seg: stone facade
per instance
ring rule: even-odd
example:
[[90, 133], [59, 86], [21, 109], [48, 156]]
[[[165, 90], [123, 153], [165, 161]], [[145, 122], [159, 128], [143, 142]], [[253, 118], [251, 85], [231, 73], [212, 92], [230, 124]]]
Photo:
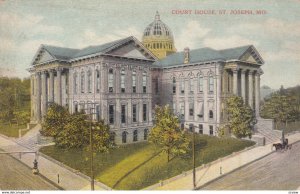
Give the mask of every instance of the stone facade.
[[[36, 123], [41, 122], [50, 103], [55, 103], [67, 107], [71, 113], [83, 110], [88, 114], [92, 114], [94, 120], [103, 119], [110, 125], [111, 131], [115, 133], [115, 142], [119, 144], [130, 143], [146, 140], [153, 124], [152, 121], [155, 105], [169, 105], [180, 119], [182, 128], [188, 128], [194, 126], [198, 133], [213, 135], [217, 135], [219, 126], [226, 119], [224, 100], [231, 95], [243, 96], [244, 102], [249, 104], [255, 112], [257, 118], [259, 118], [260, 86], [261, 66], [264, 62], [255, 48], [252, 45], [221, 50], [206, 48], [191, 50], [187, 48], [182, 52], [177, 52], [162, 59], [151, 52], [141, 43], [133, 37], [123, 39], [97, 46], [92, 46], [81, 49], [73, 49], [42, 45], [37, 52], [29, 70], [31, 74], [31, 121]], [[160, 16], [155, 16], [157, 22]]]

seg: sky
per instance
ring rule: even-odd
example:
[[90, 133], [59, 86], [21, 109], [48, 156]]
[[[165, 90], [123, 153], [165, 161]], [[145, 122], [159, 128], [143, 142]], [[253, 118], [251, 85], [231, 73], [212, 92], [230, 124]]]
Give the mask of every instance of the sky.
[[[300, 85], [300, 0], [246, 0], [191, 0], [187, 1], [175, 0], [153, 0], [149, 1], [135, 0], [75, 0], [0, 0], [0, 75], [5, 76], [27, 77], [30, 75], [27, 70], [30, 66], [32, 60], [40, 45], [45, 44], [73, 48], [82, 48], [92, 45], [97, 45], [129, 36], [134, 36], [141, 41], [144, 28], [153, 21], [157, 10], [160, 14], [161, 20], [169, 26], [173, 33], [176, 49], [181, 52], [186, 46], [192, 49], [210, 47], [216, 49], [220, 49], [253, 44], [266, 62], [262, 67], [264, 73], [261, 77], [261, 85], [267, 85], [274, 89], [278, 89], [282, 85], [289, 87]], [[242, 10], [251, 10], [253, 14], [247, 11], [248, 14], [241, 14]], [[195, 10], [205, 14], [195, 14]], [[185, 10], [190, 10], [191, 14], [183, 14], [190, 12]], [[211, 15], [212, 10], [216, 13]]]

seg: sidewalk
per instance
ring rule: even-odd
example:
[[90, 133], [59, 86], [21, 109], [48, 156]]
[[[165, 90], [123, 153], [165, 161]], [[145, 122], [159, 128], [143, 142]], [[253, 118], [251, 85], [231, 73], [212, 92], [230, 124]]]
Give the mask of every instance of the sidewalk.
[[[250, 163], [260, 159], [274, 152], [275, 149], [272, 150], [272, 144], [268, 144], [268, 145], [256, 147], [252, 149], [242, 152], [232, 157], [225, 157], [225, 159], [220, 159], [210, 165], [206, 165], [197, 169], [196, 174], [196, 184], [198, 188], [206, 184], [215, 179], [219, 178], [232, 171], [242, 167]], [[157, 186], [153, 185], [145, 189], [148, 190], [193, 190], [193, 174], [190, 172], [185, 176], [169, 182], [165, 181], [161, 184]], [[290, 144], [300, 141], [300, 133], [296, 133], [285, 137], [288, 138]]]
[[[41, 174], [48, 179], [61, 187], [66, 190], [90, 190], [90, 183], [89, 179], [78, 173], [72, 172], [72, 170], [65, 167], [63, 165], [50, 160], [40, 155], [38, 158], [38, 167]], [[4, 136], [0, 135], [0, 149], [6, 152], [19, 151], [33, 151], [20, 145], [15, 142]], [[28, 166], [32, 168], [33, 166], [33, 162], [35, 158], [35, 153], [28, 153], [22, 155], [20, 160], [19, 154], [11, 154], [16, 158]], [[95, 181], [95, 190], [109, 190], [110, 188]], [[60, 180], [58, 184], [58, 173]]]

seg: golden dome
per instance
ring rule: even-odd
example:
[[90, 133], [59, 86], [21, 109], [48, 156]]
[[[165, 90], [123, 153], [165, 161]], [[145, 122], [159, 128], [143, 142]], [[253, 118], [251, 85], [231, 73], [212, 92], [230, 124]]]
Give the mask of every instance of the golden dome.
[[161, 59], [172, 53], [176, 52], [176, 49], [174, 45], [174, 41], [172, 33], [168, 26], [160, 20], [160, 16], [158, 12], [156, 12], [155, 19], [152, 23], [148, 25], [144, 31], [143, 37], [142, 38], [142, 42], [146, 48], [147, 48], [155, 55], [160, 59]]

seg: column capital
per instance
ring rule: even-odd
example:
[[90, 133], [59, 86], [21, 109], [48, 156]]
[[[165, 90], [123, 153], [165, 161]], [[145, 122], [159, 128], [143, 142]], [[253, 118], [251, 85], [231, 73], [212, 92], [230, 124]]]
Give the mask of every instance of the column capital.
[[241, 73], [244, 74], [247, 72], [247, 69], [241, 69]]
[[58, 72], [60, 72], [64, 69], [61, 67], [57, 67], [54, 69]]
[[238, 73], [239, 69], [238, 67], [234, 67], [230, 69], [232, 70], [231, 71], [234, 73]]
[[264, 73], [262, 69], [260, 68], [256, 71], [255, 76], [259, 76], [263, 74]]

